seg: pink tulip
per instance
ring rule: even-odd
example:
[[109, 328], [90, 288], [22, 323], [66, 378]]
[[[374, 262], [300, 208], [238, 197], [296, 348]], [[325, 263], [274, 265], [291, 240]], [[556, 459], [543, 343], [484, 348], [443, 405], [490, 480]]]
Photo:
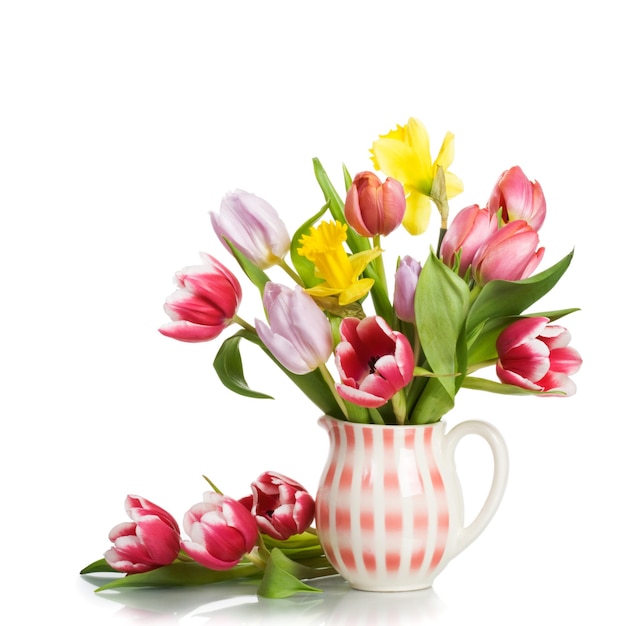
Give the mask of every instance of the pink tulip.
[[491, 214], [495, 215], [500, 208], [502, 209], [502, 218], [505, 224], [520, 219], [526, 221], [534, 230], [538, 231], [544, 222], [546, 214], [546, 202], [540, 183], [530, 181], [518, 165], [502, 173], [496, 184], [489, 199], [487, 207]]
[[414, 353], [408, 340], [402, 333], [392, 330], [381, 316], [371, 316], [361, 320], [354, 318], [344, 318], [340, 325], [341, 342], [337, 346], [335, 350], [336, 363], [341, 380], [337, 387], [337, 391], [342, 398], [362, 407], [375, 408], [382, 406], [412, 380], [414, 367]]
[[128, 495], [125, 502], [125, 508], [132, 521], [118, 524], [109, 532], [109, 539], [115, 544], [104, 555], [106, 561], [116, 570], [127, 573], [145, 572], [172, 563], [177, 557], [180, 550], [180, 537], [178, 524], [168, 512], [144, 498]]
[[304, 488], [301, 484], [277, 472], [266, 472], [251, 484], [253, 496], [240, 500], [244, 506], [248, 505], [255, 518], [260, 531], [278, 540], [285, 540], [295, 534], [302, 533], [312, 524], [315, 513], [315, 502], [313, 498]]
[[505, 225], [490, 237], [475, 253], [472, 263], [473, 276], [479, 285], [494, 280], [517, 281], [530, 276], [542, 259], [545, 251], [544, 247], [537, 249], [539, 242], [538, 233], [523, 220], [516, 220]]
[[211, 221], [215, 232], [226, 248], [231, 251], [226, 239], [248, 259], [261, 269], [265, 269], [280, 262], [290, 249], [291, 240], [285, 225], [281, 220], [277, 212], [268, 202], [253, 194], [241, 190], [237, 190], [226, 195], [222, 200], [219, 213], [211, 212]]
[[549, 319], [545, 317], [529, 317], [515, 321], [501, 333], [496, 342], [498, 357], [496, 372], [501, 382], [524, 388], [539, 391], [560, 391], [569, 396], [575, 394], [576, 386], [568, 376], [574, 373], [581, 367], [582, 359], [576, 350], [568, 346], [571, 334], [563, 327], [556, 325], [548, 325]]
[[312, 298], [298, 286], [293, 289], [271, 282], [265, 284], [263, 301], [269, 320], [269, 326], [256, 318], [255, 324], [258, 335], [277, 360], [288, 370], [297, 374], [303, 374], [313, 371], [329, 359], [333, 346], [332, 332], [329, 320]]
[[167, 298], [164, 309], [173, 321], [158, 329], [165, 336], [188, 342], [198, 342], [211, 340], [221, 333], [231, 322], [237, 311], [242, 297], [241, 287], [237, 279], [229, 270], [213, 257], [201, 253], [203, 264], [184, 268], [176, 273], [176, 280], [180, 288]]
[[362, 172], [356, 175], [346, 197], [345, 208], [345, 217], [347, 222], [356, 232], [365, 237], [372, 237], [376, 235], [388, 235], [401, 224], [406, 208], [406, 200], [403, 185], [398, 181], [392, 178], [387, 178], [383, 184], [373, 172]]
[[258, 533], [255, 519], [243, 504], [233, 499], [214, 492], [206, 492], [204, 496], [204, 501], [193, 506], [184, 516], [183, 526], [190, 539], [182, 542], [182, 547], [188, 555], [202, 565], [215, 570], [227, 570], [238, 564], [244, 554], [249, 553], [256, 544]]
[[418, 278], [421, 271], [421, 264], [413, 258], [407, 255], [399, 262], [395, 275], [394, 302], [394, 308], [398, 319], [408, 322], [415, 323], [415, 295]]
[[462, 209], [454, 218], [442, 241], [441, 248], [441, 257], [446, 266], [453, 267], [457, 253], [461, 251], [459, 270], [459, 275], [464, 276], [468, 268], [472, 263], [476, 252], [498, 229], [497, 219], [493, 217], [487, 209], [482, 209], [476, 204]]

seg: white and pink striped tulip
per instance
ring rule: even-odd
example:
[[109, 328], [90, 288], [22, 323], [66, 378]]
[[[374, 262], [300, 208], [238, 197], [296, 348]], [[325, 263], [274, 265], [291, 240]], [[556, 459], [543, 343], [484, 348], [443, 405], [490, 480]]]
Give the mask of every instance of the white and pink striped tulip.
[[227, 570], [237, 565], [242, 557], [253, 549], [258, 538], [256, 521], [247, 508], [235, 499], [213, 492], [206, 492], [203, 497], [203, 501], [190, 508], [183, 518], [183, 526], [190, 539], [182, 541], [182, 547], [189, 556], [202, 565], [215, 570]]
[[168, 512], [143, 497], [128, 495], [125, 502], [125, 508], [132, 521], [118, 524], [109, 532], [109, 538], [114, 545], [104, 555], [106, 561], [116, 570], [127, 573], [145, 572], [172, 563], [177, 557], [180, 550], [180, 534], [178, 524]]
[[409, 341], [402, 333], [393, 330], [381, 316], [369, 316], [362, 320], [355, 318], [344, 318], [340, 325], [341, 340], [335, 350], [335, 359], [341, 382], [336, 387], [338, 393], [342, 398], [362, 407], [375, 408], [382, 406], [398, 392], [409, 384], [413, 377], [414, 365], [414, 354]]
[[538, 232], [546, 217], [546, 203], [543, 191], [539, 183], [530, 181], [519, 166], [515, 166], [502, 173], [495, 186], [488, 201], [487, 208], [493, 216], [502, 208], [502, 220], [507, 223], [517, 220], [524, 220]]
[[536, 391], [559, 391], [570, 397], [576, 390], [575, 383], [568, 377], [580, 369], [582, 362], [579, 353], [568, 345], [571, 338], [569, 331], [559, 325], [548, 325], [549, 319], [545, 317], [529, 317], [515, 321], [501, 333], [496, 342], [498, 357], [496, 372], [501, 382]]
[[252, 498], [243, 498], [242, 503], [250, 505], [251, 512], [255, 517], [258, 527], [261, 532], [279, 540], [285, 540], [293, 535], [304, 532], [312, 524], [315, 514], [315, 502], [313, 498], [300, 483], [277, 472], [265, 472], [252, 483]]
[[305, 374], [313, 371], [326, 362], [331, 355], [333, 346], [332, 331], [329, 320], [310, 295], [297, 285], [294, 289], [269, 281], [264, 287], [263, 303], [267, 313], [269, 325], [258, 319], [255, 320], [255, 327], [260, 338], [276, 359], [287, 369], [296, 374]]
[[236, 314], [242, 298], [242, 289], [236, 277], [222, 264], [210, 255], [201, 253], [202, 265], [189, 266], [177, 272], [175, 277], [179, 288], [165, 300], [164, 310], [173, 321], [160, 327], [159, 332], [168, 337], [187, 342], [197, 342], [208, 341], [216, 337], [229, 325]]
[[241, 190], [237, 190], [223, 196], [219, 212], [211, 212], [211, 220], [214, 231], [227, 249], [232, 252], [226, 240], [259, 268], [264, 269], [279, 263], [290, 249], [291, 241], [289, 234], [277, 211], [265, 200], [251, 193]]

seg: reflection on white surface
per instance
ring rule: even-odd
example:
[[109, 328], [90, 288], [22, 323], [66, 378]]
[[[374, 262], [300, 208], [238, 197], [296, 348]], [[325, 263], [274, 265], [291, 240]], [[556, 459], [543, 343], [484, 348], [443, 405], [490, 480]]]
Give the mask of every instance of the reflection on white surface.
[[354, 591], [341, 577], [332, 577], [315, 582], [324, 592], [319, 594], [303, 594], [280, 600], [273, 600], [257, 597], [255, 585], [225, 583], [202, 587], [174, 589], [131, 589], [99, 593], [98, 597], [104, 602], [115, 602], [123, 605], [113, 616], [113, 623], [126, 625], [151, 624], [188, 626], [253, 624], [258, 625], [271, 624], [353, 626], [369, 625], [426, 626], [437, 623], [439, 618], [445, 611], [445, 606], [433, 589], [411, 592], [386, 593]]

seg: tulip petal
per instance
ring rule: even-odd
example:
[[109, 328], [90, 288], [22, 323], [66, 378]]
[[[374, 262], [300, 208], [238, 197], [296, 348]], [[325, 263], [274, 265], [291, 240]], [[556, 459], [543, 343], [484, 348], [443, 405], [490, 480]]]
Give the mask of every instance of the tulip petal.
[[214, 326], [208, 326], [199, 324], [195, 324], [185, 321], [176, 321], [165, 324], [158, 329], [160, 333], [167, 337], [173, 338], [185, 342], [199, 342], [208, 341], [218, 336], [225, 327], [224, 325]]

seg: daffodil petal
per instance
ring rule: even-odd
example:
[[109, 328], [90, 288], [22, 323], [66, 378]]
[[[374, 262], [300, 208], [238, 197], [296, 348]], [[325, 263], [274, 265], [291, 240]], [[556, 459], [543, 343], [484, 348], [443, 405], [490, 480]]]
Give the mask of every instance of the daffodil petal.
[[450, 132], [447, 132], [442, 143], [439, 153], [433, 165], [439, 165], [445, 169], [450, 166], [454, 158], [454, 134]]
[[431, 210], [431, 202], [429, 197], [418, 192], [414, 192], [407, 197], [407, 203], [406, 210], [402, 224], [411, 235], [419, 235], [426, 231], [429, 222]]
[[446, 185], [446, 189], [447, 197], [450, 198], [454, 197], [459, 194], [463, 191], [464, 187], [463, 183], [459, 177], [452, 173], [446, 171], [445, 174]]
[[406, 187], [415, 185], [416, 175], [416, 167], [415, 169], [416, 157], [415, 152], [404, 142], [394, 139], [381, 138], [373, 143], [372, 150], [380, 169], [387, 175], [399, 181]]
[[338, 302], [340, 306], [344, 306], [361, 299], [370, 291], [375, 282], [373, 279], [365, 278], [352, 284], [339, 295]]
[[349, 258], [352, 269], [352, 276], [355, 278], [362, 274], [365, 269], [370, 262], [379, 256], [383, 251], [379, 248], [373, 248], [375, 249], [363, 251], [352, 255]]

